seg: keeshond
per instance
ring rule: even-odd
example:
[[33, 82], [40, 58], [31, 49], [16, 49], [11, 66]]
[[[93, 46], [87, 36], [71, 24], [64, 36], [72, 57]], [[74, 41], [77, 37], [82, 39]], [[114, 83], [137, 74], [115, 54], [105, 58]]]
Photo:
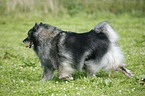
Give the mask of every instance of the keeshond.
[[120, 49], [117, 44], [118, 39], [118, 35], [117, 34], [113, 29], [108, 22], [102, 22], [97, 25], [93, 29], [88, 32], [80, 33], [70, 32], [61, 30], [53, 26], [47, 25], [49, 24], [43, 24], [42, 22], [39, 24], [35, 23], [34, 27], [29, 30], [28, 33], [28, 37], [22, 41], [25, 43], [31, 43], [27, 46], [30, 48], [33, 47], [33, 48], [40, 60], [42, 68], [43, 68], [43, 75], [42, 79], [45, 80], [53, 79], [55, 70], [58, 70], [58, 78], [61, 79], [69, 78], [73, 72], [74, 73], [76, 71], [80, 71], [81, 73], [84, 69], [86, 71], [88, 76], [92, 76], [96, 74], [101, 68], [105, 71], [110, 71], [115, 70], [123, 73], [128, 77], [132, 78], [133, 76], [131, 72], [127, 69], [125, 68], [124, 57]]

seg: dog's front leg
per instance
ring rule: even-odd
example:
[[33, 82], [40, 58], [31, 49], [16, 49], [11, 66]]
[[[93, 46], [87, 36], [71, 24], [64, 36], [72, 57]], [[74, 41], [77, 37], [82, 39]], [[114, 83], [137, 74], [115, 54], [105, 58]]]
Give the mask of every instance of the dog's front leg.
[[43, 71], [42, 81], [43, 80], [49, 80], [53, 78], [55, 70], [51, 69], [50, 69], [47, 67], [45, 67]]
[[69, 77], [71, 74], [72, 73], [76, 70], [72, 68], [71, 64], [66, 62], [62, 62], [59, 66], [59, 72], [58, 70], [59, 74], [59, 79], [63, 79], [62, 80], [69, 78]]
[[69, 77], [69, 74], [66, 72], [64, 72], [64, 68], [65, 69], [63, 65], [60, 65], [59, 68], [59, 72], [58, 70], [59, 74], [58, 72], [59, 76], [60, 77], [58, 78], [63, 80]]

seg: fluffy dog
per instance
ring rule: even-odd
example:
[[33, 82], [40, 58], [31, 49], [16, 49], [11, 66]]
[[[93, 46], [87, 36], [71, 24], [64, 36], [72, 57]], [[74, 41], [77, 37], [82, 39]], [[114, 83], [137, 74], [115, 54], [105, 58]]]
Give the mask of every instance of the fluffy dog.
[[33, 47], [33, 48], [40, 60], [42, 68], [43, 68], [43, 75], [42, 79], [44, 80], [48, 80], [53, 78], [55, 70], [58, 70], [58, 73], [59, 79], [62, 79], [70, 77], [73, 72], [78, 71], [82, 72], [81, 71], [85, 70], [87, 71], [87, 75], [90, 76], [95, 75], [101, 68], [105, 71], [110, 71], [115, 70], [119, 71], [123, 73], [128, 77], [132, 78], [133, 76], [129, 70], [124, 67], [125, 66], [124, 61], [124, 57], [122, 54], [120, 49], [117, 44], [118, 36], [117, 34], [110, 25], [106, 22], [102, 22], [97, 25], [93, 29], [88, 32], [82, 33], [69, 32], [61, 30], [55, 27], [45, 24], [41, 23], [39, 24], [35, 23], [34, 27], [29, 30], [28, 33], [28, 37], [22, 41], [25, 43], [31, 43], [27, 46], [30, 48]]

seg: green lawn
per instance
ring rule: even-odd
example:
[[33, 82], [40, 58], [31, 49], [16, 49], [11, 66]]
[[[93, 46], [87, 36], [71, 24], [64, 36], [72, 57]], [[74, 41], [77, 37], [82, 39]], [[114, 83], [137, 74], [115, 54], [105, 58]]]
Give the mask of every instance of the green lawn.
[[[107, 96], [145, 96], [145, 85], [141, 81], [141, 75], [145, 77], [145, 17], [137, 17], [126, 14], [115, 16], [117, 15], [103, 13], [102, 14], [92, 15], [88, 15], [84, 14], [82, 15], [77, 15], [73, 17], [67, 16], [68, 15], [58, 17], [38, 15], [38, 14], [31, 15], [29, 14], [25, 14], [13, 16], [1, 16], [0, 19], [0, 96], [21, 96], [25, 95], [36, 96], [58, 96], [56, 95], [63, 96]], [[113, 73], [114, 77], [109, 77], [108, 74], [101, 71], [98, 73], [96, 77], [92, 78], [87, 78], [85, 73], [77, 73], [73, 75], [76, 80], [66, 81], [62, 81], [57, 78], [57, 72], [56, 72], [53, 80], [45, 81], [41, 81], [42, 73], [42, 69], [39, 60], [33, 50], [25, 47], [26, 45], [21, 42], [27, 35], [27, 31], [33, 26], [35, 22], [42, 22], [55, 26], [61, 29], [66, 30], [78, 32], [83, 32], [88, 31], [94, 27], [97, 23], [104, 21], [109, 21], [112, 26], [118, 33], [120, 35], [119, 44], [125, 56], [127, 66], [125, 67], [129, 69], [133, 72], [135, 78], [130, 79], [126, 77], [121, 73], [115, 72]]]

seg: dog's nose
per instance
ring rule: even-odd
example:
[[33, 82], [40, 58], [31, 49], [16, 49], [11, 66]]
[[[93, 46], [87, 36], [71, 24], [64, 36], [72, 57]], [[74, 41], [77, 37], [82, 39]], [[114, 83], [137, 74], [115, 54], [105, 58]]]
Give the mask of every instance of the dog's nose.
[[26, 43], [25, 44], [30, 42], [28, 38], [28, 37], [22, 41], [24, 42], [22, 43]]

